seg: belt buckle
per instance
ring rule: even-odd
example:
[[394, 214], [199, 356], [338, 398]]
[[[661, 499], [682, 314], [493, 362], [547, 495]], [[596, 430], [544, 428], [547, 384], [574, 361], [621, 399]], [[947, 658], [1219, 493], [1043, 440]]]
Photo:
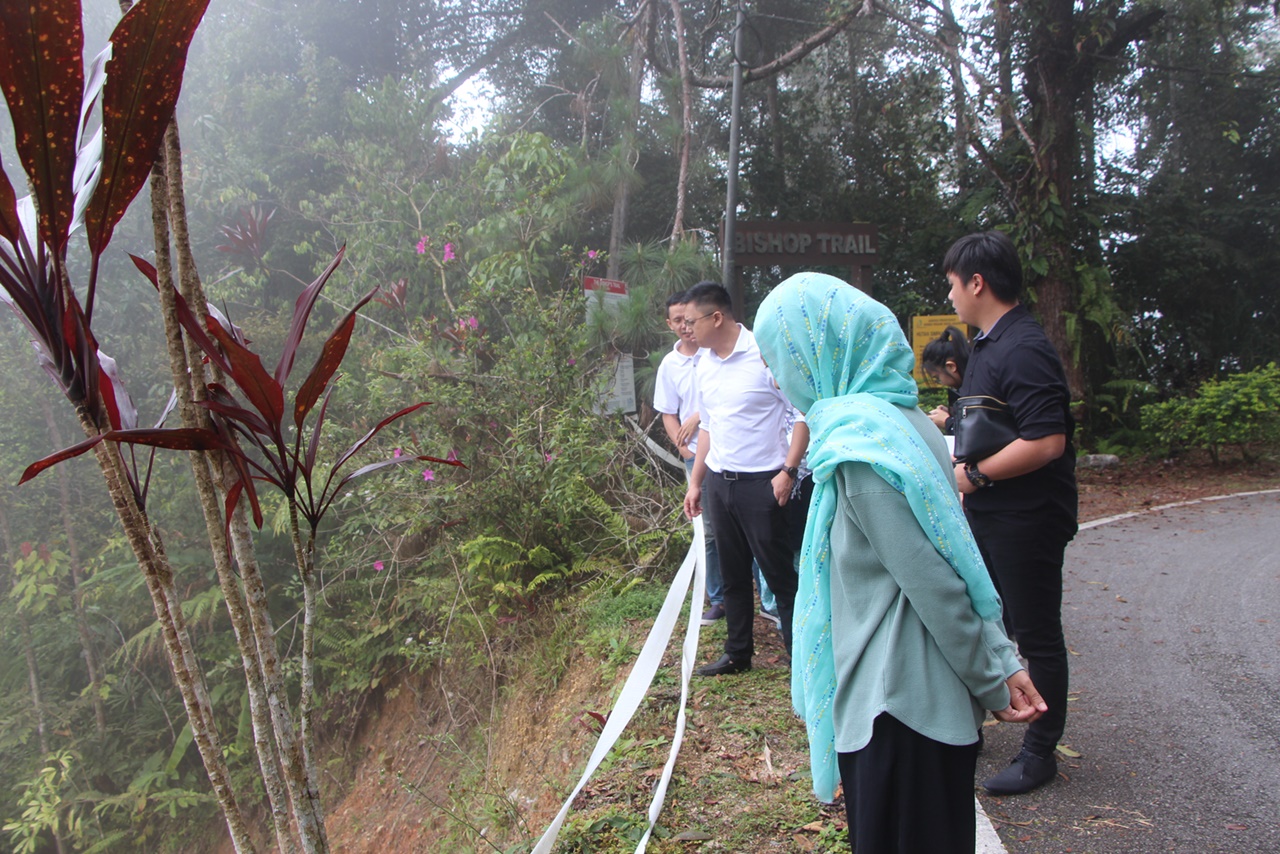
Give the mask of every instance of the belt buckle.
[[733, 471], [726, 470], [723, 472], [723, 476], [726, 481], [737, 481], [739, 478], [737, 472]]

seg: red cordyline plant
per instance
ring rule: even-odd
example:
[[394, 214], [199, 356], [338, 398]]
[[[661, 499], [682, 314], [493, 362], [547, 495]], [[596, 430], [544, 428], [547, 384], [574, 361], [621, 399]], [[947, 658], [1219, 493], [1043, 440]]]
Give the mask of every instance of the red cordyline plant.
[[[15, 130], [16, 148], [33, 195], [20, 200], [0, 165], [0, 298], [14, 310], [29, 332], [39, 360], [74, 407], [87, 439], [28, 467], [24, 481], [61, 460], [92, 450], [148, 588], [194, 737], [237, 852], [256, 848], [230, 777], [160, 532], [145, 514], [146, 482], [127, 462], [120, 448], [138, 445], [193, 451], [192, 462], [219, 581], [242, 655], [258, 758], [279, 850], [328, 851], [314, 757], [309, 747], [315, 536], [322, 518], [345, 484], [362, 475], [417, 458], [454, 466], [456, 460], [403, 456], [376, 462], [341, 476], [340, 471], [383, 427], [427, 404], [418, 403], [388, 416], [337, 458], [322, 480], [317, 475], [318, 450], [333, 379], [350, 341], [357, 312], [373, 295], [366, 295], [339, 323], [287, 409], [285, 387], [312, 307], [343, 253], [298, 297], [288, 338], [274, 371], [269, 373], [235, 328], [206, 304], [189, 248], [181, 183], [181, 153], [173, 118], [188, 47], [209, 0], [141, 0], [128, 10], [85, 76], [80, 0], [42, 0], [38, 3], [0, 2], [0, 78]], [[111, 360], [100, 352], [91, 325], [100, 262], [117, 222], [150, 177], [157, 264], [134, 260], [157, 287], [171, 339], [193, 342], [194, 348], [168, 348], [183, 427], [141, 429]], [[268, 481], [282, 490], [291, 510], [299, 568], [304, 580], [303, 682], [296, 727], [285, 688], [265, 593], [239, 504], [246, 497], [256, 524], [262, 520], [255, 484]], [[91, 260], [83, 305], [69, 277], [66, 259], [71, 234], [85, 232]], [[229, 568], [232, 551], [242, 567], [242, 583]], [[322, 403], [309, 434], [303, 426], [317, 403]], [[305, 542], [296, 523], [299, 515], [308, 523]], [[92, 118], [100, 102], [102, 123], [94, 130]]]

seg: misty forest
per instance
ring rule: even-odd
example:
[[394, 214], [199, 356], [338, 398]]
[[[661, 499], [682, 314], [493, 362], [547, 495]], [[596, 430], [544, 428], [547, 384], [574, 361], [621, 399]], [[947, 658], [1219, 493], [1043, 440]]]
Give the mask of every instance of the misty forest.
[[[879, 235], [870, 291], [901, 319], [951, 312], [939, 261], [952, 240], [975, 229], [1006, 229], [1022, 251], [1030, 302], [1067, 365], [1082, 451], [1132, 454], [1276, 447], [1280, 433], [1280, 7], [1270, 0], [878, 0], [606, 3], [583, 0], [119, 0], [0, 4], [0, 79], [11, 121], [0, 123], [0, 297], [10, 309], [0, 324], [0, 852], [264, 851], [395, 850], [528, 851], [583, 766], [577, 752], [517, 796], [500, 755], [504, 704], [518, 690], [551, 695], [579, 655], [625, 674], [639, 644], [619, 640], [618, 625], [651, 618], [691, 536], [679, 510], [684, 482], [651, 407], [654, 370], [673, 340], [662, 319], [667, 296], [723, 274], [719, 244], [730, 191], [737, 220], [872, 224]], [[358, 820], [334, 818], [372, 738], [406, 703], [430, 712], [432, 728], [411, 744], [423, 773], [398, 777], [390, 750], [376, 754], [400, 815], [368, 801]], [[602, 404], [620, 353], [634, 364], [636, 411], [617, 414]], [[590, 310], [584, 276], [626, 281], [630, 298], [613, 312]], [[747, 319], [771, 286], [798, 268], [752, 267], [742, 274]], [[369, 829], [410, 821], [421, 835], [400, 850]], [[1202, 388], [1239, 415], [1202, 418]]]

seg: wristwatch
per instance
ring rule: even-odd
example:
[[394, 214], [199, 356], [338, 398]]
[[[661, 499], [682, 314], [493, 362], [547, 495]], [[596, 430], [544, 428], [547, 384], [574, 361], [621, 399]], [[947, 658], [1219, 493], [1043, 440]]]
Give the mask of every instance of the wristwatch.
[[969, 481], [977, 488], [985, 488], [995, 485], [991, 478], [979, 471], [976, 464], [972, 462], [966, 462], [964, 468], [965, 474]]
[[785, 466], [780, 470], [786, 473], [794, 480], [798, 479], [798, 467], [794, 466]]

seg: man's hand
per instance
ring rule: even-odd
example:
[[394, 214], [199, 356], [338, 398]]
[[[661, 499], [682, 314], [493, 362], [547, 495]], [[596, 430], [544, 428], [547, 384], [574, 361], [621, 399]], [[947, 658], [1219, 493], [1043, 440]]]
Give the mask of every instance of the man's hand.
[[687, 490], [684, 502], [684, 511], [687, 517], [692, 519], [701, 514], [702, 510], [700, 501], [701, 495], [701, 487], [690, 485]]
[[676, 438], [676, 442], [677, 446], [683, 448], [694, 436], [699, 428], [700, 420], [699, 413], [695, 412], [678, 427]]
[[781, 471], [771, 479], [771, 484], [774, 496], [779, 506], [785, 506], [790, 498], [795, 481], [786, 471]]
[[993, 711], [993, 715], [1001, 721], [1015, 723], [1028, 723], [1035, 720], [1048, 711], [1048, 707], [1035, 687], [1026, 670], [1020, 670], [1005, 680], [1010, 692], [1010, 705], [1003, 710]]

